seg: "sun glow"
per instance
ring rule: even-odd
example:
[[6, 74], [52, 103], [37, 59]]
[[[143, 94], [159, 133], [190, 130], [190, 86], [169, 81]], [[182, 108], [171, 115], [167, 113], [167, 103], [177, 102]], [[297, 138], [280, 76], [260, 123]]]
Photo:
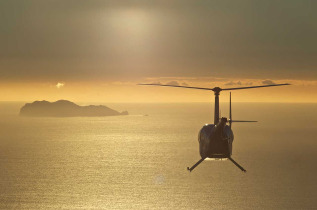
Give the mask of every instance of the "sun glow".
[[121, 41], [126, 44], [132, 45], [136, 45], [139, 47], [146, 46], [141, 44], [146, 41], [146, 37], [148, 36], [151, 31], [151, 23], [150, 25], [151, 18], [150, 14], [143, 10], [130, 8], [131, 9], [114, 10], [116, 11], [111, 12], [107, 19], [107, 24], [110, 24], [112, 29], [112, 33], [122, 39]]

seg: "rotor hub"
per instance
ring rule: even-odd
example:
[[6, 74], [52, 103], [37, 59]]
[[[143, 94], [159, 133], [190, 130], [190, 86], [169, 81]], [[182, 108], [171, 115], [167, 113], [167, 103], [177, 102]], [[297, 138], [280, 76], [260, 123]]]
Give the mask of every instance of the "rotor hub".
[[216, 87], [211, 90], [213, 90], [215, 95], [219, 95], [222, 90], [220, 87]]

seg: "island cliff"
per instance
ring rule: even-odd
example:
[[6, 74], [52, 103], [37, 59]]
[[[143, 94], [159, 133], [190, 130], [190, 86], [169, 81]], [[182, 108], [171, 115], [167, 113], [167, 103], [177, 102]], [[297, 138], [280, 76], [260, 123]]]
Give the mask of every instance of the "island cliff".
[[86, 116], [90, 117], [95, 116], [109, 116], [124, 115], [128, 115], [128, 111], [119, 112], [102, 105], [96, 106], [92, 105], [88, 106], [80, 106], [72, 102], [65, 100], [60, 100], [55, 102], [41, 101], [35, 101], [32, 103], [28, 103], [23, 106], [20, 110], [20, 116], [43, 117], [67, 117]]

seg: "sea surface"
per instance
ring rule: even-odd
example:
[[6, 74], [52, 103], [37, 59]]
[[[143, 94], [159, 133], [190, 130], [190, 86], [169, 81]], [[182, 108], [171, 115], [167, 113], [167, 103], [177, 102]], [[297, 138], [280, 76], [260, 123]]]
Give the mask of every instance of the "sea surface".
[[[154, 209], [313, 209], [317, 209], [317, 104], [233, 103], [233, 120], [258, 120], [258, 123], [233, 123], [233, 130], [235, 137], [233, 144], [233, 158], [246, 169], [245, 174], [229, 161], [205, 161], [190, 173], [186, 170], [187, 166], [191, 166], [200, 159], [197, 138], [199, 130], [204, 124], [213, 122], [213, 105], [208, 103], [168, 104], [106, 104], [111, 108], [121, 111], [128, 109], [130, 116], [51, 118], [30, 118], [17, 116], [23, 103], [1, 102], [0, 107], [0, 209]], [[228, 116], [228, 104], [224, 102], [221, 106], [223, 116]]]

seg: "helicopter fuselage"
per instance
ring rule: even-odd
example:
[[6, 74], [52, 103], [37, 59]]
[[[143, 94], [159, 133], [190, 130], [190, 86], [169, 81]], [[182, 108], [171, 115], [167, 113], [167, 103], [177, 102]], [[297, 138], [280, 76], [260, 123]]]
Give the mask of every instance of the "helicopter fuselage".
[[223, 158], [229, 158], [232, 154], [232, 145], [234, 137], [233, 133], [230, 126], [226, 125], [227, 121], [227, 118], [221, 118], [221, 119], [217, 125], [213, 124], [207, 124], [203, 126], [198, 135], [198, 139], [199, 145], [200, 156], [205, 159], [206, 158], [216, 158], [214, 159]]

